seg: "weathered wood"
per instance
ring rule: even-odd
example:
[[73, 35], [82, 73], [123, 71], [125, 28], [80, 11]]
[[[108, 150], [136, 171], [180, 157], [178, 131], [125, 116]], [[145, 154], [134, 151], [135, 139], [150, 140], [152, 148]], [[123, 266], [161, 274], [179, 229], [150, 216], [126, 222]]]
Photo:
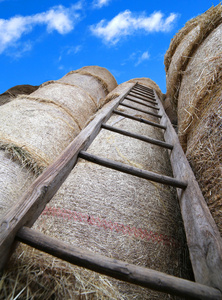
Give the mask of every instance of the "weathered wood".
[[122, 112], [118, 110], [113, 110], [113, 113], [120, 115], [126, 118], [127, 118], [147, 124], [158, 128], [165, 129], [166, 129], [166, 126], [164, 126], [160, 124], [153, 122], [147, 120], [142, 118], [138, 117]]
[[137, 83], [134, 87], [134, 88], [138, 88], [149, 92], [153, 94], [154, 94], [153, 89], [149, 88], [146, 86], [140, 85], [142, 84]]
[[183, 189], [185, 189], [187, 185], [186, 181], [182, 181], [175, 179], [174, 178], [162, 175], [149, 171], [144, 170], [124, 164], [119, 162], [104, 158], [99, 157], [95, 155], [88, 153], [84, 151], [80, 151], [79, 153], [79, 157], [91, 162], [101, 165], [105, 167], [109, 168], [125, 173], [142, 178], [156, 182], [176, 187]]
[[131, 93], [135, 93], [136, 94], [144, 97], [153, 99], [154, 102], [155, 100], [154, 96], [150, 95], [145, 94], [147, 93], [141, 92], [137, 92], [134, 88], [131, 92]]
[[222, 299], [221, 294], [218, 290], [213, 288], [204, 286], [190, 281], [174, 277], [157, 271], [134, 265], [121, 261], [103, 256], [62, 242], [26, 227], [22, 227], [18, 232], [16, 237], [19, 241], [27, 244], [39, 250], [43, 251], [68, 262], [112, 277], [124, 281], [147, 288], [184, 297], [188, 299], [196, 299], [217, 300]]
[[150, 115], [155, 116], [153, 117], [161, 118], [162, 116], [148, 111], [138, 108], [134, 106], [129, 105], [122, 102], [121, 104], [120, 102], [120, 105], [125, 106], [125, 107], [133, 109], [147, 114]]
[[124, 135], [130, 137], [143, 141], [149, 143], [165, 148], [172, 150], [173, 148], [173, 146], [162, 141], [150, 138], [149, 137], [137, 134], [135, 134], [131, 132], [120, 129], [106, 124], [102, 124], [101, 127], [104, 129]]
[[143, 102], [139, 101], [138, 100], [127, 97], [124, 98], [128, 100], [142, 105], [156, 110], [160, 110], [158, 109], [160, 108], [152, 106]]
[[56, 161], [47, 168], [28, 189], [26, 194], [12, 208], [2, 219], [0, 222], [0, 270], [3, 268], [10, 254], [16, 232], [23, 226], [31, 227], [41, 213], [44, 209], [46, 205], [55, 194], [67, 177], [77, 162], [78, 154], [80, 150], [86, 150], [101, 129], [101, 124], [107, 121], [111, 115], [113, 111], [130, 91], [133, 86], [133, 83], [128, 91], [121, 97], [116, 98], [112, 100], [105, 106], [99, 112], [86, 128], [82, 130], [78, 136], [73, 141], [56, 160]]
[[133, 95], [132, 93], [128, 94], [133, 97], [137, 98], [150, 103], [156, 105], [157, 105], [157, 102], [156, 102], [152, 100], [154, 98], [149, 97], [145, 98], [138, 95]]
[[143, 93], [141, 94], [146, 94], [151, 96], [154, 97], [154, 93], [152, 92], [147, 91], [138, 87], [134, 87], [133, 90], [133, 91], [137, 91]]
[[195, 278], [196, 281], [202, 284], [218, 288], [222, 291], [222, 240], [218, 229], [215, 223], [204, 198], [191, 168], [181, 147], [176, 133], [171, 124], [170, 120], [164, 112], [162, 104], [157, 95], [156, 96], [160, 109], [163, 116], [160, 123], [165, 126], [168, 126], [164, 134], [166, 142], [172, 144], [174, 147], [170, 154], [170, 158], [174, 175], [178, 180], [187, 181], [188, 185], [185, 191], [177, 190], [188, 244], [190, 256]]

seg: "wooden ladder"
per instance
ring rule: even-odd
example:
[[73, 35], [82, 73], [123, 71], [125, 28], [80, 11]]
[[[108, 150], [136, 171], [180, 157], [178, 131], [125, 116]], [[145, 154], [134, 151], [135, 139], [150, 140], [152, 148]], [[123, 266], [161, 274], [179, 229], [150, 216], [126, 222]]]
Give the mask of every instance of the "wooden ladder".
[[[189, 299], [222, 299], [222, 244], [220, 234], [207, 206], [188, 162], [181, 147], [176, 133], [164, 110], [162, 104], [155, 91], [136, 82], [122, 97], [118, 97], [110, 101], [80, 133], [53, 164], [48, 167], [34, 182], [23, 197], [0, 222], [0, 269], [3, 269], [17, 241], [24, 243], [71, 263], [121, 280], [155, 290], [183, 297]], [[190, 281], [165, 274], [160, 272], [119, 261], [81, 249], [47, 236], [30, 228], [41, 214], [46, 205], [58, 190], [76, 164], [78, 157], [103, 166], [146, 179], [176, 187], [179, 200], [193, 269], [196, 282]], [[87, 153], [87, 149], [99, 132], [101, 128], [163, 147], [168, 149], [172, 166], [174, 177], [161, 175]], [[112, 114], [115, 114], [162, 129], [164, 133], [165, 142], [130, 132], [105, 124]], [[128, 107], [156, 117], [160, 120], [158, 124], [117, 110], [118, 105]], [[144, 105], [144, 109], [135, 108], [132, 102]], [[124, 98], [131, 101], [132, 105], [123, 103]], [[152, 108], [155, 112], [150, 112], [148, 108]]]

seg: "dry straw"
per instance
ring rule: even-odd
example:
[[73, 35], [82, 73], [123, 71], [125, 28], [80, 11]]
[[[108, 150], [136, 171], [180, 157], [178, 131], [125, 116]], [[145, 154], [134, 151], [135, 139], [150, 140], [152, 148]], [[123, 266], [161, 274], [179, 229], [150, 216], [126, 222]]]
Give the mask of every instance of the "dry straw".
[[32, 93], [33, 92], [37, 89], [38, 89], [38, 86], [24, 85], [18, 85], [9, 89], [5, 92], [2, 94], [0, 94], [0, 106], [13, 100], [17, 95], [22, 94], [27, 94], [27, 95]]
[[[83, 248], [111, 257], [178, 276], [187, 277], [187, 259], [182, 222], [175, 189], [126, 174], [102, 167], [80, 159], [76, 166], [36, 223], [34, 227], [44, 233]], [[61, 261], [35, 250], [24, 246], [18, 249], [9, 266], [3, 278], [4, 294], [6, 298], [20, 294], [24, 297], [36, 295], [36, 298], [55, 299], [175, 299], [168, 295], [155, 292], [117, 281], [84, 269], [69, 265]], [[104, 130], [102, 130], [88, 149], [90, 153], [125, 163], [140, 168], [171, 176], [170, 164], [167, 150], [147, 143]], [[114, 114], [108, 122], [109, 125], [158, 139], [163, 139], [163, 133], [161, 129], [124, 118]], [[157, 122], [156, 118], [137, 111], [119, 106], [120, 110]], [[128, 86], [132, 86], [132, 83], [124, 83], [115, 90], [108, 97], [121, 97]], [[139, 108], [143, 107], [139, 104], [135, 104]]]
[[[35, 174], [39, 174], [58, 156], [80, 131], [91, 117], [99, 108], [103, 104], [106, 93], [102, 85], [98, 80], [91, 76], [76, 74], [74, 81], [67, 74], [66, 78], [69, 78], [70, 83], [57, 82], [53, 81], [41, 86], [38, 90], [29, 95], [21, 95], [14, 100], [0, 107], [0, 122], [1, 126], [0, 133], [0, 149], [10, 154], [12, 159], [21, 162], [21, 169], [25, 166]], [[106, 71], [106, 78], [112, 80], [113, 76], [108, 71], [103, 68], [95, 67], [94, 73], [101, 77]], [[7, 184], [2, 182], [1, 190], [3, 194], [7, 192]], [[13, 196], [13, 188], [7, 197], [15, 200], [18, 198]], [[84, 83], [86, 88], [90, 92], [84, 91]], [[0, 207], [7, 207], [4, 202]], [[82, 83], [81, 81], [82, 77], [86, 77]], [[97, 95], [97, 99], [94, 99], [93, 95]], [[81, 83], [78, 87], [78, 79]], [[2, 173], [6, 174], [7, 170]]]
[[222, 8], [221, 3], [215, 7], [210, 8], [207, 12], [188, 22], [185, 26], [174, 38], [171, 42], [170, 46], [165, 56], [165, 63], [167, 75], [167, 98], [170, 98], [171, 103], [176, 110], [177, 106], [178, 100], [178, 95], [183, 74], [188, 64], [190, 59], [201, 44], [207, 37], [222, 21]]

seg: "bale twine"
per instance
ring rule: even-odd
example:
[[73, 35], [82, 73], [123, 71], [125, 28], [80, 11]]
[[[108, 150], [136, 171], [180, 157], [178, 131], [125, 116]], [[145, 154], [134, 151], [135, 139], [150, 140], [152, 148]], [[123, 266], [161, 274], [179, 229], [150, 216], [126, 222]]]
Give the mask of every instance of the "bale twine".
[[183, 74], [187, 66], [190, 59], [195, 52], [201, 44], [207, 37], [222, 21], [222, 7], [219, 3], [216, 7], [211, 7], [208, 11], [192, 20], [187, 22], [184, 28], [175, 36], [171, 42], [168, 50], [165, 56], [164, 62], [167, 75], [166, 78], [167, 90], [166, 97], [170, 99], [174, 110], [178, 109], [177, 108], [178, 102], [178, 95]]
[[[14, 100], [0, 107], [0, 149], [6, 151], [11, 154], [11, 158], [20, 162], [21, 168], [25, 167], [34, 172], [33, 178], [40, 173], [50, 164], [51, 164], [80, 131], [91, 117], [104, 102], [104, 97], [106, 94], [101, 83], [92, 77], [76, 74], [76, 78], [81, 77], [86, 77], [80, 88], [69, 78], [70, 84], [57, 81], [49, 82], [43, 85], [37, 90], [28, 96], [26, 95], [20, 95]], [[97, 94], [97, 88], [100, 92], [98, 92], [99, 102], [98, 104], [88, 92], [84, 90], [85, 86], [87, 90], [90, 88], [90, 94]], [[3, 186], [0, 188], [3, 194], [7, 192], [6, 183], [2, 182]], [[0, 206], [11, 208], [10, 205], [6, 205], [2, 199]], [[15, 198], [12, 190], [11, 198], [15, 200]], [[1, 215], [6, 212], [4, 208]], [[92, 81], [97, 83], [91, 85]], [[90, 82], [86, 81], [90, 78]]]
[[[34, 228], [46, 234], [94, 252], [173, 275], [187, 277], [188, 273], [186, 269], [187, 261], [182, 222], [175, 189], [96, 165], [80, 159], [70, 175], [36, 222]], [[12, 285], [14, 296], [21, 292], [21, 295], [36, 295], [36, 298], [53, 299], [174, 299], [168, 295], [151, 291], [120, 282], [84, 269], [70, 265], [23, 245], [14, 255], [4, 278], [5, 285], [4, 294], [12, 296], [12, 290], [9, 294], [7, 287]], [[104, 157], [125, 163], [129, 165], [167, 175], [172, 175], [167, 150], [162, 148], [107, 131], [102, 130], [90, 146], [88, 152]], [[108, 124], [127, 130], [159, 139], [163, 139], [163, 134], [161, 129], [127, 119], [114, 114], [109, 120]], [[121, 106], [118, 109], [153, 121], [155, 117]], [[116, 95], [133, 83], [124, 83], [111, 94]]]
[[0, 95], [0, 106], [8, 102], [9, 102], [14, 99], [17, 95], [24, 94], [28, 95], [35, 91], [37, 88], [38, 90], [38, 86], [26, 85], [18, 85], [9, 89], [5, 92], [1, 94]]
[[222, 200], [221, 195], [222, 187], [221, 178], [222, 168], [221, 163], [222, 159], [221, 140], [221, 134], [222, 114], [221, 110], [222, 102], [222, 89], [221, 85], [222, 73], [222, 23], [207, 37], [195, 53], [190, 62], [183, 76], [178, 101], [178, 113], [179, 135], [180, 141], [192, 166], [203, 193], [220, 231], [222, 234], [221, 207]]
[[62, 82], [70, 84], [74, 84], [80, 87], [81, 87], [91, 95], [96, 103], [100, 108], [102, 105], [101, 100], [105, 98], [105, 96], [117, 86], [117, 83], [115, 79], [111, 74], [109, 71], [104, 68], [96, 66], [90, 66], [88, 67], [84, 67], [76, 71], [72, 71], [59, 80], [59, 82]]

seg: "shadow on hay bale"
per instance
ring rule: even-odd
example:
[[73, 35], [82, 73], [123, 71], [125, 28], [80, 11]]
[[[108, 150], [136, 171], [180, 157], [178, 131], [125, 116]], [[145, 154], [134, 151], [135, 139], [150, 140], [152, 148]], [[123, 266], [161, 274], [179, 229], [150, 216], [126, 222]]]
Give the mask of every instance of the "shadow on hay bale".
[[210, 8], [207, 12], [188, 22], [185, 26], [174, 38], [171, 42], [170, 47], [165, 56], [165, 63], [167, 75], [167, 100], [177, 112], [178, 118], [178, 133], [181, 144], [193, 169], [207, 203], [221, 234], [222, 234], [222, 181], [221, 183], [222, 171], [221, 123], [222, 115], [222, 87], [221, 83], [222, 75], [222, 6], [220, 4], [215, 7]]
[[[70, 175], [34, 225], [35, 228], [48, 235], [104, 255], [178, 276], [189, 278], [186, 248], [182, 222], [175, 189], [126, 174], [102, 167], [80, 159]], [[38, 298], [51, 299], [164, 299], [176, 299], [166, 294], [162, 294], [117, 281], [84, 269], [67, 264], [59, 260], [25, 246], [20, 246], [12, 258], [4, 278], [8, 286], [13, 288], [14, 296], [21, 290], [23, 295], [34, 295]], [[88, 149], [90, 153], [129, 164], [144, 169], [171, 176], [170, 164], [167, 150], [159, 147], [113, 133], [106, 130], [102, 130]], [[127, 130], [159, 139], [164, 139], [161, 129], [133, 121], [114, 114], [109, 120], [108, 124]], [[107, 98], [120, 97], [125, 93], [128, 88], [134, 86], [129, 81], [117, 87]], [[156, 118], [125, 107], [119, 107], [121, 110], [149, 120], [157, 122]], [[6, 287], [4, 291], [8, 297], [8, 291]], [[135, 105], [140, 108], [140, 103]]]
[[18, 85], [9, 89], [5, 92], [1, 94], [0, 95], [0, 106], [6, 103], [11, 101], [17, 96], [21, 94], [25, 94], [28, 95], [32, 93], [33, 92], [38, 89], [38, 86], [26, 85]]

